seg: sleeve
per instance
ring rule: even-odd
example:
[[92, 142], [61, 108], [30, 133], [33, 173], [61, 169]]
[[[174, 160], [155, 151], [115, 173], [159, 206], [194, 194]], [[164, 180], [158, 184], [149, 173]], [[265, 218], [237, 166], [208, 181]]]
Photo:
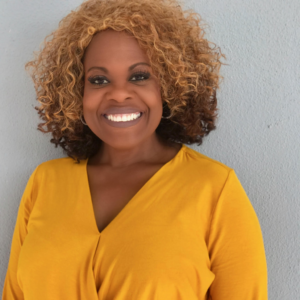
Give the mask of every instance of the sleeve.
[[34, 185], [34, 180], [37, 169], [36, 168], [30, 177], [28, 181], [19, 205], [17, 217], [11, 244], [11, 248], [7, 271], [4, 283], [2, 296], [2, 300], [23, 300], [24, 296], [22, 291], [18, 283], [17, 272], [18, 260], [20, 251], [24, 241], [27, 234], [27, 225], [32, 208], [33, 204], [32, 196]]
[[267, 300], [268, 296], [267, 287], [267, 267], [262, 234], [257, 216], [245, 192], [233, 170], [231, 170], [215, 208], [212, 216], [208, 242], [208, 249], [211, 262], [211, 271], [215, 274], [215, 278], [209, 290], [209, 300]]

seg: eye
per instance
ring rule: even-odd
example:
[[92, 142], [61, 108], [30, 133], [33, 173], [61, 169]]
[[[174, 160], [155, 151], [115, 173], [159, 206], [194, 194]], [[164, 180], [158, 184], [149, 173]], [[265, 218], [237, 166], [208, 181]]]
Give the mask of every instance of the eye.
[[[134, 73], [132, 77], [131, 76], [132, 81], [141, 81], [149, 79], [150, 75], [150, 73], [148, 72], [136, 72], [138, 73]], [[137, 78], [140, 78], [140, 80], [137, 80]]]
[[88, 81], [92, 84], [100, 85], [108, 83], [108, 82], [105, 78], [97, 76], [95, 77], [88, 78]]
[[[139, 71], [135, 73], [131, 76], [131, 81], [143, 81], [149, 79], [151, 73], [143, 71]], [[94, 76], [96, 77], [92, 77], [88, 78], [88, 80], [91, 84], [96, 85], [104, 85], [110, 82], [104, 77], [100, 76]]]

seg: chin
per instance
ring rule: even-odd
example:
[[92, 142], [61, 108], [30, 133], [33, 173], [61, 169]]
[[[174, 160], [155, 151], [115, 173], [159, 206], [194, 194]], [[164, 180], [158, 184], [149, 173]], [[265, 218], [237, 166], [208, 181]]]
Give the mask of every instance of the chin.
[[102, 138], [101, 140], [106, 144], [113, 148], [118, 149], [132, 149], [139, 146], [143, 141], [147, 139], [146, 135], [144, 138], [142, 135], [138, 135], [138, 134], [133, 136], [123, 135], [124, 136], [119, 135], [114, 137], [112, 136], [106, 139], [107, 138]]

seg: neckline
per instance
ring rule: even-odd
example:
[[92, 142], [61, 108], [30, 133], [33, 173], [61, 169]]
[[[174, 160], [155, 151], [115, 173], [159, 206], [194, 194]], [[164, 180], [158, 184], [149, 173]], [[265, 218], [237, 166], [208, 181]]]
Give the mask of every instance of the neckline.
[[149, 184], [171, 164], [177, 159], [186, 148], [185, 144], [181, 144], [181, 147], [177, 153], [172, 159], [167, 162], [155, 173], [152, 176], [138, 191], [127, 203], [122, 209], [109, 223], [102, 231], [99, 231], [95, 216], [95, 214], [92, 199], [87, 171], [88, 159], [85, 159], [83, 164], [84, 170], [84, 181], [86, 193], [87, 197], [83, 197], [87, 200], [89, 209], [88, 209], [91, 215], [88, 219], [91, 219], [93, 224], [92, 226], [94, 230], [98, 236], [102, 236], [104, 234], [117, 222], [121, 215], [123, 215], [144, 190], [146, 189]]

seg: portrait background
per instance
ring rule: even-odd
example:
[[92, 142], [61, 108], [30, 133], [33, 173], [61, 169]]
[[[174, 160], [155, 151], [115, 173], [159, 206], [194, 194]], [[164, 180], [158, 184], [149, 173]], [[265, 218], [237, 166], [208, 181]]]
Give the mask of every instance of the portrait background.
[[[269, 300], [293, 300], [299, 298], [300, 286], [300, 182], [300, 62], [300, 2], [296, 0], [257, 0], [249, 1], [227, 0], [220, 1], [186, 0], [184, 8], [191, 8], [198, 12], [209, 26], [206, 31], [208, 39], [216, 43], [227, 57], [226, 65], [220, 70], [224, 78], [218, 93], [219, 117], [216, 130], [210, 133], [201, 146], [191, 146], [196, 150], [233, 168], [236, 172], [255, 209], [260, 222], [263, 234], [267, 259], [269, 284]], [[25, 63], [32, 59], [32, 52], [38, 49], [45, 36], [57, 28], [59, 21], [67, 14], [81, 4], [82, 0], [62, 1], [57, 0], [45, 1], [1, 0], [0, 5], [0, 89], [1, 93], [0, 104], [0, 229], [0, 289], [2, 289], [9, 257], [10, 245], [20, 200], [29, 176], [38, 164], [44, 161], [65, 156], [62, 151], [49, 142], [50, 134], [44, 135], [36, 129], [39, 119], [33, 106], [37, 105], [33, 84], [24, 69]]]

